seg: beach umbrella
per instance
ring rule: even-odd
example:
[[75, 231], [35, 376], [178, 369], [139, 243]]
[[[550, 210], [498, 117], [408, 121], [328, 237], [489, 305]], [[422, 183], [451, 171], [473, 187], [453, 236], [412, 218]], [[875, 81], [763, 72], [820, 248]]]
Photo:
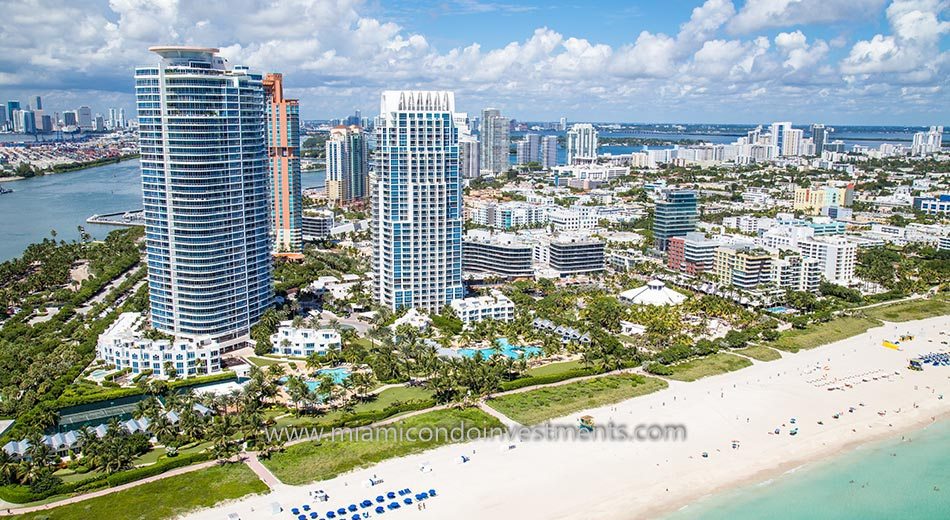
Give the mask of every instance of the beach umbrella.
[[405, 498], [404, 501], [405, 504], [408, 505], [412, 504], [412, 499], [410, 498]]
[[377, 514], [381, 514], [385, 512], [385, 510], [382, 506], [378, 506], [374, 509]]
[[386, 494], [387, 498], [392, 499], [396, 497], [396, 494], [393, 492], [391, 491]]
[[330, 519], [332, 519], [336, 517], [336, 515], [333, 511], [329, 511], [326, 513], [326, 517]]
[[432, 496], [436, 496], [436, 491], [434, 489], [430, 489], [428, 492], [429, 495]]
[[348, 507], [348, 508], [350, 512], [354, 512], [358, 509], [356, 505], [354, 504], [350, 504]]
[[385, 501], [385, 498], [381, 495], [376, 497], [376, 501], [377, 503], [381, 503]]
[[346, 514], [347, 513], [346, 509], [341, 507], [337, 510], [337, 514], [341, 515], [341, 516]]
[[309, 516], [313, 520], [317, 519], [319, 515], [315, 512], [311, 512]]

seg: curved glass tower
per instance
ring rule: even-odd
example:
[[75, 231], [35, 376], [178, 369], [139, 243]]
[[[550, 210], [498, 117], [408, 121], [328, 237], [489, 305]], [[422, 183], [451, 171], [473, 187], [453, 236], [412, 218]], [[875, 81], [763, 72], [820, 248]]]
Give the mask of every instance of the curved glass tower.
[[178, 336], [211, 336], [223, 341], [244, 335], [272, 302], [270, 241], [269, 236], [268, 158], [265, 140], [264, 93], [261, 76], [249, 73], [245, 68], [230, 69], [214, 48], [182, 47], [152, 47], [160, 57], [156, 66], [135, 69], [136, 92], [138, 112], [151, 317], [154, 328]]

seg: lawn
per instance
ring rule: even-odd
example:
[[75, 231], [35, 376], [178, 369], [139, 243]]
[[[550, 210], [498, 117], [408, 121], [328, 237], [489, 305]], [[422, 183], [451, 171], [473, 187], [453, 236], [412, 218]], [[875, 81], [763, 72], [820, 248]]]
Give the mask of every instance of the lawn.
[[614, 403], [638, 396], [654, 392], [668, 386], [665, 381], [650, 377], [626, 374], [600, 377], [582, 381], [506, 395], [487, 401], [491, 407], [521, 424], [531, 425], [579, 411]]
[[221, 501], [235, 499], [249, 494], [267, 492], [267, 486], [244, 464], [221, 465], [152, 482], [107, 495], [39, 512], [12, 517], [24, 520], [87, 520], [93, 518], [122, 518], [126, 520], [156, 520], [173, 518], [195, 509], [211, 506]]
[[871, 318], [891, 322], [901, 322], [915, 320], [944, 315], [950, 315], [950, 302], [944, 299], [936, 298], [927, 300], [915, 300], [888, 305], [879, 306], [863, 310], [864, 314]]
[[567, 361], [565, 362], [561, 362], [551, 363], [534, 368], [528, 369], [525, 373], [526, 375], [536, 377], [546, 377], [548, 376], [564, 374], [576, 369], [583, 369], [588, 367], [580, 361]]
[[674, 373], [669, 377], [676, 380], [690, 382], [706, 377], [725, 373], [738, 370], [752, 365], [752, 362], [745, 358], [727, 353], [720, 352], [707, 356], [690, 360], [685, 362], [670, 366]]
[[760, 361], [771, 361], [780, 359], [783, 356], [776, 350], [768, 347], [757, 345], [731, 351], [733, 352], [747, 356]]
[[317, 416], [310, 416], [304, 415], [297, 417], [290, 415], [277, 421], [277, 426], [305, 425], [317, 427], [331, 425], [351, 414], [381, 412], [388, 407], [399, 403], [418, 402], [424, 402], [431, 405], [432, 392], [424, 388], [400, 386], [384, 390], [378, 394], [375, 399], [355, 405], [350, 413], [342, 410], [336, 410]]
[[[294, 485], [331, 478], [351, 470], [372, 465], [384, 460], [420, 452], [452, 442], [461, 427], [479, 429], [479, 433], [485, 429], [502, 429], [502, 425], [497, 419], [475, 408], [461, 410], [457, 409], [437, 410], [404, 419], [381, 429], [361, 429], [352, 437], [337, 439], [325, 439], [293, 445], [262, 462], [284, 483]], [[432, 437], [425, 436], [434, 433]]]
[[767, 346], [790, 352], [797, 352], [802, 349], [808, 349], [845, 339], [865, 332], [869, 329], [880, 325], [879, 321], [864, 317], [840, 317], [828, 322], [816, 325], [811, 325], [804, 329], [793, 329], [782, 333], [778, 340], [766, 344]]

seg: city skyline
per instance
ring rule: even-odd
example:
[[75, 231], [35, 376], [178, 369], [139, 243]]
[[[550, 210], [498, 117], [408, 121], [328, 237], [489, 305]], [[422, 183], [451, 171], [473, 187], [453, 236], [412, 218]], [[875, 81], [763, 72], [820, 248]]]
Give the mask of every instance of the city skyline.
[[[266, 9], [262, 2], [247, 0], [231, 10], [220, 5], [143, 7], [131, 3], [45, 4], [39, 17], [34, 6], [10, 6], [11, 18], [44, 19], [44, 28], [9, 24], [1, 29], [5, 58], [0, 59], [0, 98], [26, 100], [37, 94], [48, 100], [46, 111], [81, 105], [133, 108], [128, 71], [144, 58], [141, 48], [161, 43], [218, 45], [231, 63], [285, 72], [287, 95], [301, 100], [302, 119], [326, 119], [358, 109], [370, 114], [380, 91], [393, 88], [454, 90], [465, 102], [458, 110], [474, 114], [491, 105], [515, 119], [621, 122], [684, 122], [749, 123], [768, 120], [858, 124], [931, 125], [945, 122], [947, 101], [947, 2], [932, 0], [862, 0], [858, 2], [782, 2], [710, 0], [703, 2], [678, 2], [673, 6], [603, 4], [596, 10], [584, 10], [559, 2], [512, 5], [466, 1], [428, 7], [418, 2], [364, 2], [347, 0], [293, 4], [263, 17], [253, 15]], [[75, 41], [66, 46], [48, 22], [67, 18], [81, 28]], [[609, 22], [599, 23], [605, 10], [610, 12]]]

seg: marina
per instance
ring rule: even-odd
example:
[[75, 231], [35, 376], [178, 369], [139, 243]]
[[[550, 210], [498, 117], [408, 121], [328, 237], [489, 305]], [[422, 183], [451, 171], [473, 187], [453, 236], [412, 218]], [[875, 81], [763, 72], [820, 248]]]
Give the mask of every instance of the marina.
[[130, 226], [145, 226], [144, 210], [140, 209], [111, 213], [99, 215], [93, 215], [86, 220], [87, 223], [94, 224], [117, 226], [127, 227]]

